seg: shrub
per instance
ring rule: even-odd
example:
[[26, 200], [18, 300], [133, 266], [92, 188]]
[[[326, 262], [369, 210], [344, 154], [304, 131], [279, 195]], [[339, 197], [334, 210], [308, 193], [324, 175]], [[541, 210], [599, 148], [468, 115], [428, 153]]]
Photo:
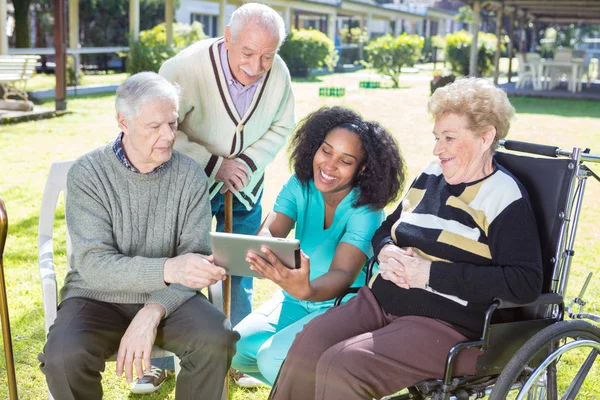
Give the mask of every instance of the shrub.
[[310, 29], [308, 30], [292, 30], [279, 51], [279, 55], [283, 58], [287, 65], [292, 76], [300, 76], [304, 77], [308, 76], [310, 69], [326, 67], [330, 70], [334, 68], [338, 60], [338, 54], [335, 49], [333, 41], [320, 31]]
[[[446, 36], [446, 43], [445, 58], [451, 65], [453, 72], [460, 75], [468, 75], [469, 71], [470, 49], [472, 41], [472, 35], [464, 30]], [[497, 43], [497, 39], [495, 35], [490, 33], [486, 33], [478, 32], [478, 75], [483, 76], [489, 73], [493, 68], [493, 62]]]
[[349, 30], [346, 28], [342, 28], [340, 31], [341, 42], [345, 44], [365, 44], [368, 40], [368, 36], [367, 32], [359, 27], [354, 27]]
[[[422, 52], [422, 56], [425, 61], [430, 62], [434, 60], [434, 48], [436, 52], [442, 51], [443, 52], [445, 48], [445, 38], [439, 35], [435, 35], [428, 38], [425, 37]], [[441, 60], [441, 56], [436, 57], [437, 61]]]
[[376, 71], [383, 76], [389, 77], [393, 83], [393, 87], [398, 87], [402, 66], [412, 66], [419, 60], [423, 43], [423, 38], [416, 35], [409, 35], [405, 33], [396, 37], [389, 35], [382, 36], [370, 42], [365, 48], [367, 55], [367, 60], [365, 64]]
[[82, 80], [84, 75], [80, 67], [78, 71], [76, 71], [75, 66], [75, 61], [72, 56], [68, 56], [66, 62], [66, 82], [67, 86], [79, 86], [82, 84]]
[[165, 23], [159, 24], [149, 30], [140, 32], [139, 38], [138, 42], [130, 46], [127, 63], [127, 71], [132, 74], [142, 71], [152, 71], [157, 72], [161, 66], [165, 61], [173, 56], [180, 50], [198, 41], [207, 37], [203, 31], [202, 25], [197, 21], [190, 25], [178, 23], [173, 24], [173, 47], [167, 45], [166, 31], [166, 27]]

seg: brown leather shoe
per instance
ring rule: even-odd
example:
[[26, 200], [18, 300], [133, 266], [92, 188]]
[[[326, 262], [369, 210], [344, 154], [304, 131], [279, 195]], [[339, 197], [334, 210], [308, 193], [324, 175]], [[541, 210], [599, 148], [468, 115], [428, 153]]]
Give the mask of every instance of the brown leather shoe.
[[131, 386], [131, 392], [137, 394], [145, 394], [152, 393], [158, 390], [162, 385], [168, 376], [166, 371], [158, 367], [152, 366], [150, 372], [146, 372], [142, 378], [138, 378]]

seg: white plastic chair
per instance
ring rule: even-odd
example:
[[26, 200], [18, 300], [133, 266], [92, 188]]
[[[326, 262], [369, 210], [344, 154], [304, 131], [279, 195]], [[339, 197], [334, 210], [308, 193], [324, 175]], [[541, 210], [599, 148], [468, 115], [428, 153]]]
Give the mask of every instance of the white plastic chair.
[[[56, 207], [60, 193], [63, 192], [66, 199], [66, 190], [67, 174], [74, 161], [53, 162], [44, 190], [39, 220], [38, 243], [38, 257], [42, 288], [46, 338], [50, 327], [56, 319], [58, 303], [57, 288], [53, 248], [53, 230]], [[220, 282], [209, 287], [209, 297], [212, 303], [222, 311], [222, 286]], [[174, 354], [154, 345], [152, 352], [152, 358], [166, 357], [171, 356], [175, 357], [175, 373], [178, 374], [180, 369], [179, 361]], [[71, 244], [69, 235], [67, 230], [66, 251], [67, 255], [66, 260], [67, 271], [71, 270], [70, 265]], [[116, 355], [114, 355], [106, 361], [116, 361]], [[49, 399], [54, 400], [49, 391]]]
[[[538, 71], [540, 59], [534, 60], [530, 60], [530, 54], [517, 53], [518, 69], [518, 73], [519, 79], [516, 85], [516, 88], [523, 88], [527, 83], [531, 83], [534, 90], [538, 90], [539, 84], [540, 84]], [[536, 53], [530, 53], [536, 55]]]
[[574, 50], [572, 54], [572, 59], [577, 60], [583, 60], [583, 66], [578, 70], [577, 83], [577, 91], [581, 91], [583, 83], [584, 77], [585, 76], [587, 81], [586, 86], [588, 89], [591, 85], [591, 81], [592, 79], [590, 71], [591, 69], [592, 53], [589, 53], [583, 50]]
[[[549, 74], [550, 78], [550, 88], [556, 87], [560, 82], [563, 76], [566, 76], [568, 81], [570, 79], [572, 67], [570, 66], [552, 66]], [[573, 49], [567, 48], [560, 48], [555, 51], [554, 57], [554, 61], [566, 62], [570, 62], [573, 56]], [[576, 84], [574, 81], [570, 84]]]

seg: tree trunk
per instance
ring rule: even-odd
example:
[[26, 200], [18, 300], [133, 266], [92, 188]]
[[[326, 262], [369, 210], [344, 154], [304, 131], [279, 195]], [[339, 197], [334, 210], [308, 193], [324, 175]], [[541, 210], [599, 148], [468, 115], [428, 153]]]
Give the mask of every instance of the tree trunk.
[[30, 47], [30, 31], [29, 12], [30, 0], [14, 0], [13, 3], [14, 7], [15, 21], [16, 48], [26, 48]]

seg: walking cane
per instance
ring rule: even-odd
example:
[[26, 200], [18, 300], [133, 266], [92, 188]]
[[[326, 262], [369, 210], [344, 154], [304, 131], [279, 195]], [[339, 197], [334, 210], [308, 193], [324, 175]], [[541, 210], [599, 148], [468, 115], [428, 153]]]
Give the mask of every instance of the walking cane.
[[8, 219], [4, 202], [0, 197], [0, 314], [2, 326], [2, 331], [7, 372], [10, 400], [18, 400], [15, 370], [13, 355], [10, 326], [7, 301], [6, 289], [2, 259], [8, 228]]
[[[224, 223], [224, 232], [232, 233], [233, 229], [233, 217], [232, 202], [233, 200], [231, 191], [226, 191], [224, 198], [225, 202]], [[223, 310], [226, 316], [230, 319], [231, 305], [231, 276], [226, 274], [226, 278], [223, 282]], [[227, 399], [229, 392], [229, 384], [228, 373], [225, 379], [225, 393], [227, 393]]]

